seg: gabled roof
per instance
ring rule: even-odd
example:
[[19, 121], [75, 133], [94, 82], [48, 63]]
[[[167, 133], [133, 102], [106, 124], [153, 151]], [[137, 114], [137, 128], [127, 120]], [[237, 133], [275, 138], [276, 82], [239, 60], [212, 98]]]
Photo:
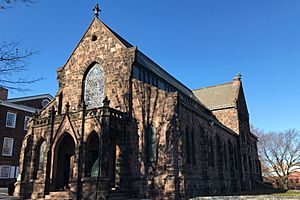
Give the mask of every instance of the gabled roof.
[[55, 98], [49, 94], [42, 94], [40, 95], [29, 96], [16, 98], [7, 99], [6, 102], [10, 102], [12, 103], [24, 101], [33, 100], [39, 99], [46, 98], [50, 100], [52, 100]]
[[152, 60], [149, 58], [144, 54], [141, 51], [137, 50], [136, 57], [136, 61], [144, 67], [151, 71], [158, 76], [169, 82], [172, 85], [185, 94], [194, 100], [200, 103], [191, 90], [175, 78], [167, 72]]
[[73, 50], [67, 61], [65, 63], [62, 68], [63, 69], [69, 61], [76, 50], [82, 41], [85, 37], [87, 33], [94, 23], [97, 23], [104, 27], [104, 28], [108, 30], [108, 33], [112, 35], [117, 41], [120, 44], [127, 48], [133, 47], [133, 45], [132, 45], [119, 35], [111, 29], [109, 27], [96, 17], [94, 17], [94, 18], [79, 41], [76, 46]]
[[232, 107], [236, 107], [236, 101], [238, 97], [240, 86], [239, 84], [234, 84], [234, 82], [228, 82], [230, 83], [226, 83], [213, 86], [206, 87], [194, 90], [193, 91], [193, 92], [196, 96], [205, 106], [211, 110], [222, 109]]

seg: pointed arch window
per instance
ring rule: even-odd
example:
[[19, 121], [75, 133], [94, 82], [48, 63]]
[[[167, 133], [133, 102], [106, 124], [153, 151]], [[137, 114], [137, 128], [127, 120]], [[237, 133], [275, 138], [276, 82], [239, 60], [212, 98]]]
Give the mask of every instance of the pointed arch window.
[[46, 151], [46, 143], [44, 139], [42, 137], [37, 144], [35, 154], [36, 158], [34, 164], [33, 178], [35, 179], [38, 178], [38, 174], [39, 172], [41, 173], [44, 167], [44, 162]]
[[192, 153], [192, 161], [193, 165], [194, 165], [198, 164], [196, 163], [196, 159], [195, 144], [195, 134], [194, 130], [192, 130], [191, 135], [191, 139]]
[[215, 156], [214, 147], [215, 143], [214, 145], [214, 141], [212, 137], [212, 135], [209, 140], [210, 140], [209, 145], [209, 157], [210, 155], [209, 162], [211, 167], [215, 167]]
[[104, 72], [102, 67], [97, 63], [95, 63], [89, 70], [87, 74], [86, 75], [84, 82], [84, 100], [86, 104], [88, 109], [97, 108], [102, 106], [102, 102], [104, 98]]
[[147, 161], [150, 162], [155, 162], [157, 159], [157, 137], [155, 128], [151, 125], [147, 127], [147, 135], [146, 133], [147, 139], [146, 137], [147, 143]]
[[216, 135], [216, 143], [217, 159], [217, 163], [218, 173], [220, 177], [223, 177], [223, 168], [224, 164], [223, 159], [224, 155], [223, 154], [224, 152], [222, 150], [222, 143], [220, 138], [219, 135]]
[[191, 159], [190, 144], [189, 132], [188, 128], [186, 128], [185, 137], [185, 141], [186, 139], [185, 144], [186, 142], [185, 146], [186, 156], [186, 160], [187, 164], [191, 164]]
[[39, 157], [38, 170], [42, 170], [44, 165], [45, 154], [46, 148], [46, 143], [47, 142], [43, 141], [40, 147], [39, 152]]
[[98, 176], [99, 166], [99, 147], [100, 143], [99, 142], [99, 137], [98, 135], [94, 130], [89, 136], [87, 140], [86, 147], [85, 165], [86, 174], [87, 176], [96, 177]]

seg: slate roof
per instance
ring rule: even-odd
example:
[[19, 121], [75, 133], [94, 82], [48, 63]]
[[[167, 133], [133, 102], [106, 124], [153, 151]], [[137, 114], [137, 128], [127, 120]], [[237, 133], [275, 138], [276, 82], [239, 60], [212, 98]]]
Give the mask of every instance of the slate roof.
[[185, 94], [197, 102], [200, 103], [198, 99], [191, 90], [175, 78], [167, 72], [152, 60], [142, 53], [141, 51], [137, 50], [137, 56], [136, 61], [143, 66], [157, 75], [167, 81], [172, 85]]
[[192, 91], [195, 95], [205, 106], [211, 110], [221, 109], [226, 108], [232, 107], [236, 107], [236, 99], [238, 98], [239, 86], [238, 84], [233, 84], [233, 82], [228, 82], [230, 83], [226, 83], [218, 85], [206, 87], [194, 90]]

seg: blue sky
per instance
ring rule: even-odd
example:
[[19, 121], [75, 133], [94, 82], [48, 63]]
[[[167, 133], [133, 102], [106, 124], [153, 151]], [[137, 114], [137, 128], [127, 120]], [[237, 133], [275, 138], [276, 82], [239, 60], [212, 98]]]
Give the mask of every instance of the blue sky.
[[[242, 79], [251, 121], [255, 126], [267, 130], [282, 130], [292, 128], [300, 129], [299, 115], [300, 111], [299, 101], [300, 95], [300, 0], [194, 0], [153, 0], [149, 1], [133, 0], [101, 0], [100, 5], [102, 11], [100, 19], [118, 33], [142, 51], [179, 80], [192, 89], [228, 82], [240, 71], [243, 75]], [[59, 66], [63, 66], [93, 18], [92, 9], [97, 0], [65, 0], [37, 1], [36, 4], [28, 6], [18, 3], [14, 8], [0, 11], [0, 40], [17, 40], [24, 49], [39, 50], [39, 53], [30, 58], [27, 72], [23, 72], [25, 77], [46, 77], [44, 81], [30, 87], [32, 91], [24, 93], [15, 92], [8, 94], [12, 97], [45, 93], [55, 94], [57, 90], [56, 70]]]

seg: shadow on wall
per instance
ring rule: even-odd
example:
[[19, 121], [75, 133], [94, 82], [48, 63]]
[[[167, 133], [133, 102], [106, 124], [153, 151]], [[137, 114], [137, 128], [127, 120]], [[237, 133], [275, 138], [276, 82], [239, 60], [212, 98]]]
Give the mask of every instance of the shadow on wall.
[[163, 194], [165, 197], [174, 196], [174, 192], [163, 193], [165, 192], [167, 185], [167, 179], [162, 178], [168, 176], [167, 165], [172, 163], [174, 142], [173, 129], [175, 118], [175, 107], [174, 102], [178, 100], [174, 95], [158, 89], [152, 86], [144, 84], [138, 81], [133, 81], [133, 94], [137, 94], [134, 100], [137, 105], [134, 108], [134, 114], [139, 116], [135, 116], [140, 123], [139, 132], [140, 141], [136, 140], [134, 149], [138, 150], [134, 163], [138, 163], [138, 167], [134, 170], [138, 172], [137, 176], [140, 177], [140, 176], [144, 177], [142, 185], [145, 187], [139, 192], [145, 192], [147, 197], [162, 197]]

